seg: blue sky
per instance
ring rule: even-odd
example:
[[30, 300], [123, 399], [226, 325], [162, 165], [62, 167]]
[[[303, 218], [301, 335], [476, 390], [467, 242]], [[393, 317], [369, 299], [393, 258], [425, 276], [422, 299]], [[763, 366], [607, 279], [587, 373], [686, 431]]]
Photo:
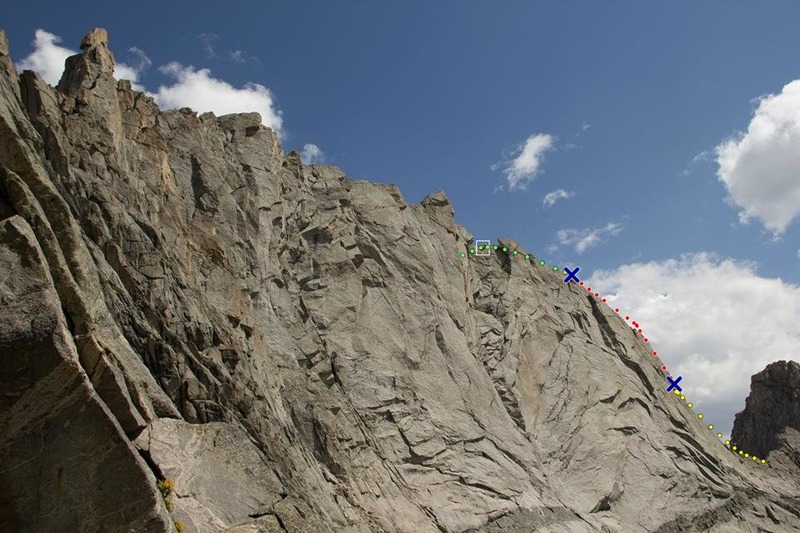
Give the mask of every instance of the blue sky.
[[[580, 265], [582, 274], [643, 324], [671, 368], [684, 375], [683, 383], [725, 430], [743, 404], [751, 375], [776, 359], [796, 359], [800, 345], [800, 255], [800, 91], [800, 64], [797, 35], [800, 3], [792, 1], [748, 2], [488, 2], [447, 0], [435, 2], [291, 2], [193, 3], [190, 8], [142, 1], [121, 11], [106, 2], [84, 2], [67, 9], [54, 2], [52, 10], [26, 2], [3, 16], [15, 60], [35, 64], [33, 39], [38, 28], [61, 38], [60, 46], [75, 50], [91, 26], [107, 27], [117, 59], [163, 105], [200, 107], [223, 101], [262, 109], [267, 122], [280, 127], [286, 150], [314, 144], [318, 158], [341, 167], [351, 177], [397, 183], [408, 201], [417, 202], [428, 193], [442, 188], [454, 203], [457, 219], [479, 238], [513, 237], [532, 253], [556, 264]], [[39, 68], [54, 56], [39, 40]], [[547, 194], [565, 191], [551, 207], [542, 204]], [[208, 99], [184, 102], [208, 90]]]

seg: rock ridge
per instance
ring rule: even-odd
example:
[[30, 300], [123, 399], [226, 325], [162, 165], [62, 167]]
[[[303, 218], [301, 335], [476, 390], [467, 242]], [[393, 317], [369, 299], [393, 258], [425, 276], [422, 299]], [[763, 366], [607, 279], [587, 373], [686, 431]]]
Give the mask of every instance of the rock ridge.
[[[454, 221], [453, 205], [443, 192], [431, 193], [419, 205], [407, 204], [397, 186], [354, 180], [334, 166], [303, 164], [297, 152], [285, 153], [275, 132], [261, 125], [257, 113], [217, 116], [185, 109], [162, 112], [150, 98], [113, 78], [114, 60], [106, 30], [93, 29], [54, 88], [32, 71], [17, 73], [0, 30], [0, 470], [0, 531], [173, 531], [178, 520], [195, 532], [458, 532], [541, 531], [566, 532], [689, 531], [800, 531], [800, 490], [786, 471], [749, 465], [721, 446], [702, 424], [661, 390], [660, 364], [635, 330], [583, 291], [533, 262], [513, 261], [500, 250], [485, 258], [460, 258], [475, 237]], [[156, 487], [167, 478], [175, 484], [168, 505]], [[522, 249], [511, 239], [500, 240], [509, 249]]]

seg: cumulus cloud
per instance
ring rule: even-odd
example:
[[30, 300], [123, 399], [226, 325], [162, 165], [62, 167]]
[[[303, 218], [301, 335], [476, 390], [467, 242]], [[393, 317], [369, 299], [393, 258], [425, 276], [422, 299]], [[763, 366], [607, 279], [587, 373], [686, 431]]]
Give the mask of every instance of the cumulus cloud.
[[753, 263], [720, 258], [708, 253], [700, 253], [660, 262], [629, 264], [610, 271], [600, 271], [591, 276], [591, 285], [599, 290], [610, 303], [641, 324], [651, 343], [672, 374], [684, 376], [681, 383], [688, 398], [696, 404], [695, 410], [725, 433], [730, 433], [734, 414], [743, 408], [748, 393], [751, 375], [763, 369], [768, 363], [783, 359], [796, 359], [800, 349], [800, 286], [759, 276]]
[[64, 70], [65, 61], [68, 57], [78, 52], [58, 45], [61, 41], [60, 37], [41, 29], [36, 29], [33, 44], [34, 50], [27, 56], [17, 63], [20, 70], [32, 70], [38, 73], [45, 81], [51, 85], [56, 85], [59, 81]]
[[542, 204], [546, 207], [550, 207], [554, 205], [558, 200], [563, 199], [568, 199], [574, 196], [574, 192], [570, 192], [563, 189], [557, 189], [546, 194], [543, 200]]
[[[18, 62], [18, 67], [23, 70], [32, 70], [36, 72], [49, 84], [56, 85], [59, 81], [64, 70], [66, 59], [80, 52], [57, 45], [62, 41], [60, 37], [41, 29], [36, 29], [33, 44], [34, 50]], [[136, 57], [136, 64], [130, 65], [123, 63], [116, 63], [114, 75], [116, 79], [126, 79], [131, 81], [135, 90], [143, 90], [142, 86], [137, 84], [140, 73], [150, 65], [150, 60], [142, 50], [132, 46], [128, 51]]]
[[173, 78], [176, 82], [171, 85], [162, 85], [153, 96], [161, 108], [174, 108], [189, 107], [199, 112], [211, 111], [218, 115], [241, 112], [257, 112], [261, 114], [263, 124], [281, 134], [283, 121], [281, 112], [275, 107], [273, 95], [269, 89], [261, 84], [248, 83], [239, 89], [220, 79], [212, 77], [209, 69], [196, 70], [193, 66], [184, 66], [177, 62], [172, 62], [160, 68], [161, 72]]
[[621, 223], [609, 223], [604, 226], [598, 228], [570, 229], [563, 229], [558, 231], [556, 235], [558, 241], [560, 245], [574, 246], [576, 252], [580, 254], [589, 248], [597, 245], [617, 235], [622, 231], [623, 227]]
[[795, 80], [785, 86], [779, 94], [771, 94], [761, 98], [746, 131], [716, 146], [717, 175], [728, 191], [728, 202], [740, 208], [739, 217], [742, 223], [754, 218], [759, 220], [778, 237], [800, 214], [800, 131], [800, 80]]
[[325, 158], [325, 154], [316, 144], [306, 143], [303, 147], [301, 151], [301, 161], [305, 164], [311, 164], [320, 163], [324, 162]]
[[554, 137], [548, 134], [535, 134], [527, 138], [525, 142], [514, 150], [510, 159], [497, 164], [492, 167], [493, 170], [501, 168], [505, 175], [510, 190], [523, 189], [538, 176], [546, 152], [554, 148]]

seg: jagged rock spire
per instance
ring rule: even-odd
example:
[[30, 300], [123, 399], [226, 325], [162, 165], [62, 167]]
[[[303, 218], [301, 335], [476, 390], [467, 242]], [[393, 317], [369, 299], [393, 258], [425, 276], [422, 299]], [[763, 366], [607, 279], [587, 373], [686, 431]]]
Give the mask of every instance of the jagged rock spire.
[[4, 31], [0, 29], [0, 56], [5, 56], [9, 55], [9, 44], [7, 36]]
[[94, 48], [100, 46], [108, 47], [108, 33], [106, 29], [102, 28], [94, 28], [84, 37], [79, 48], [82, 50], [89, 48]]
[[5, 32], [0, 28], [0, 66], [4, 71], [9, 82], [16, 92], [17, 94], [19, 91], [18, 83], [16, 71], [10, 57], [8, 37]]
[[82, 88], [86, 89], [95, 86], [100, 78], [105, 78], [112, 81], [115, 63], [114, 57], [108, 46], [108, 35], [107, 30], [100, 28], [94, 28], [83, 39], [80, 46], [82, 53], [70, 57], [66, 60], [65, 69], [57, 88], [65, 94], [74, 96]]
[[761, 457], [767, 457], [770, 452], [779, 448], [789, 439], [795, 438], [783, 434], [787, 428], [800, 429], [800, 364], [794, 361], [778, 361], [768, 365], [764, 370], [752, 376], [750, 394], [747, 399], [745, 409], [736, 415], [731, 436], [731, 441]]

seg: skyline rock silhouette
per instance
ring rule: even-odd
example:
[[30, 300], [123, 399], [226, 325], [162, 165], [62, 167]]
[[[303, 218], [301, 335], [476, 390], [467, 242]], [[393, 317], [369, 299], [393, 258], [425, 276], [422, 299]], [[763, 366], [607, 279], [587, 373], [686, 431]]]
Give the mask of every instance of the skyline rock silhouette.
[[[487, 531], [800, 531], [800, 495], [794, 463], [755, 465], [724, 447], [702, 422], [667, 391], [661, 365], [641, 336], [613, 312], [557, 273], [498, 252], [476, 261], [459, 257], [475, 237], [454, 221], [454, 211], [444, 192], [431, 193], [418, 205], [407, 204], [396, 186], [349, 179], [338, 167], [302, 164], [298, 152], [285, 153], [276, 134], [255, 113], [220, 116], [183, 109], [162, 112], [150, 97], [113, 78], [114, 62], [105, 29], [89, 32], [54, 89], [31, 71], [17, 74], [0, 31], [0, 273], [5, 279], [0, 297], [0, 531], [171, 531], [178, 519], [191, 531], [348, 531], [352, 532]], [[170, 511], [155, 484], [163, 478], [176, 481]], [[525, 253], [511, 238], [499, 242]]]

